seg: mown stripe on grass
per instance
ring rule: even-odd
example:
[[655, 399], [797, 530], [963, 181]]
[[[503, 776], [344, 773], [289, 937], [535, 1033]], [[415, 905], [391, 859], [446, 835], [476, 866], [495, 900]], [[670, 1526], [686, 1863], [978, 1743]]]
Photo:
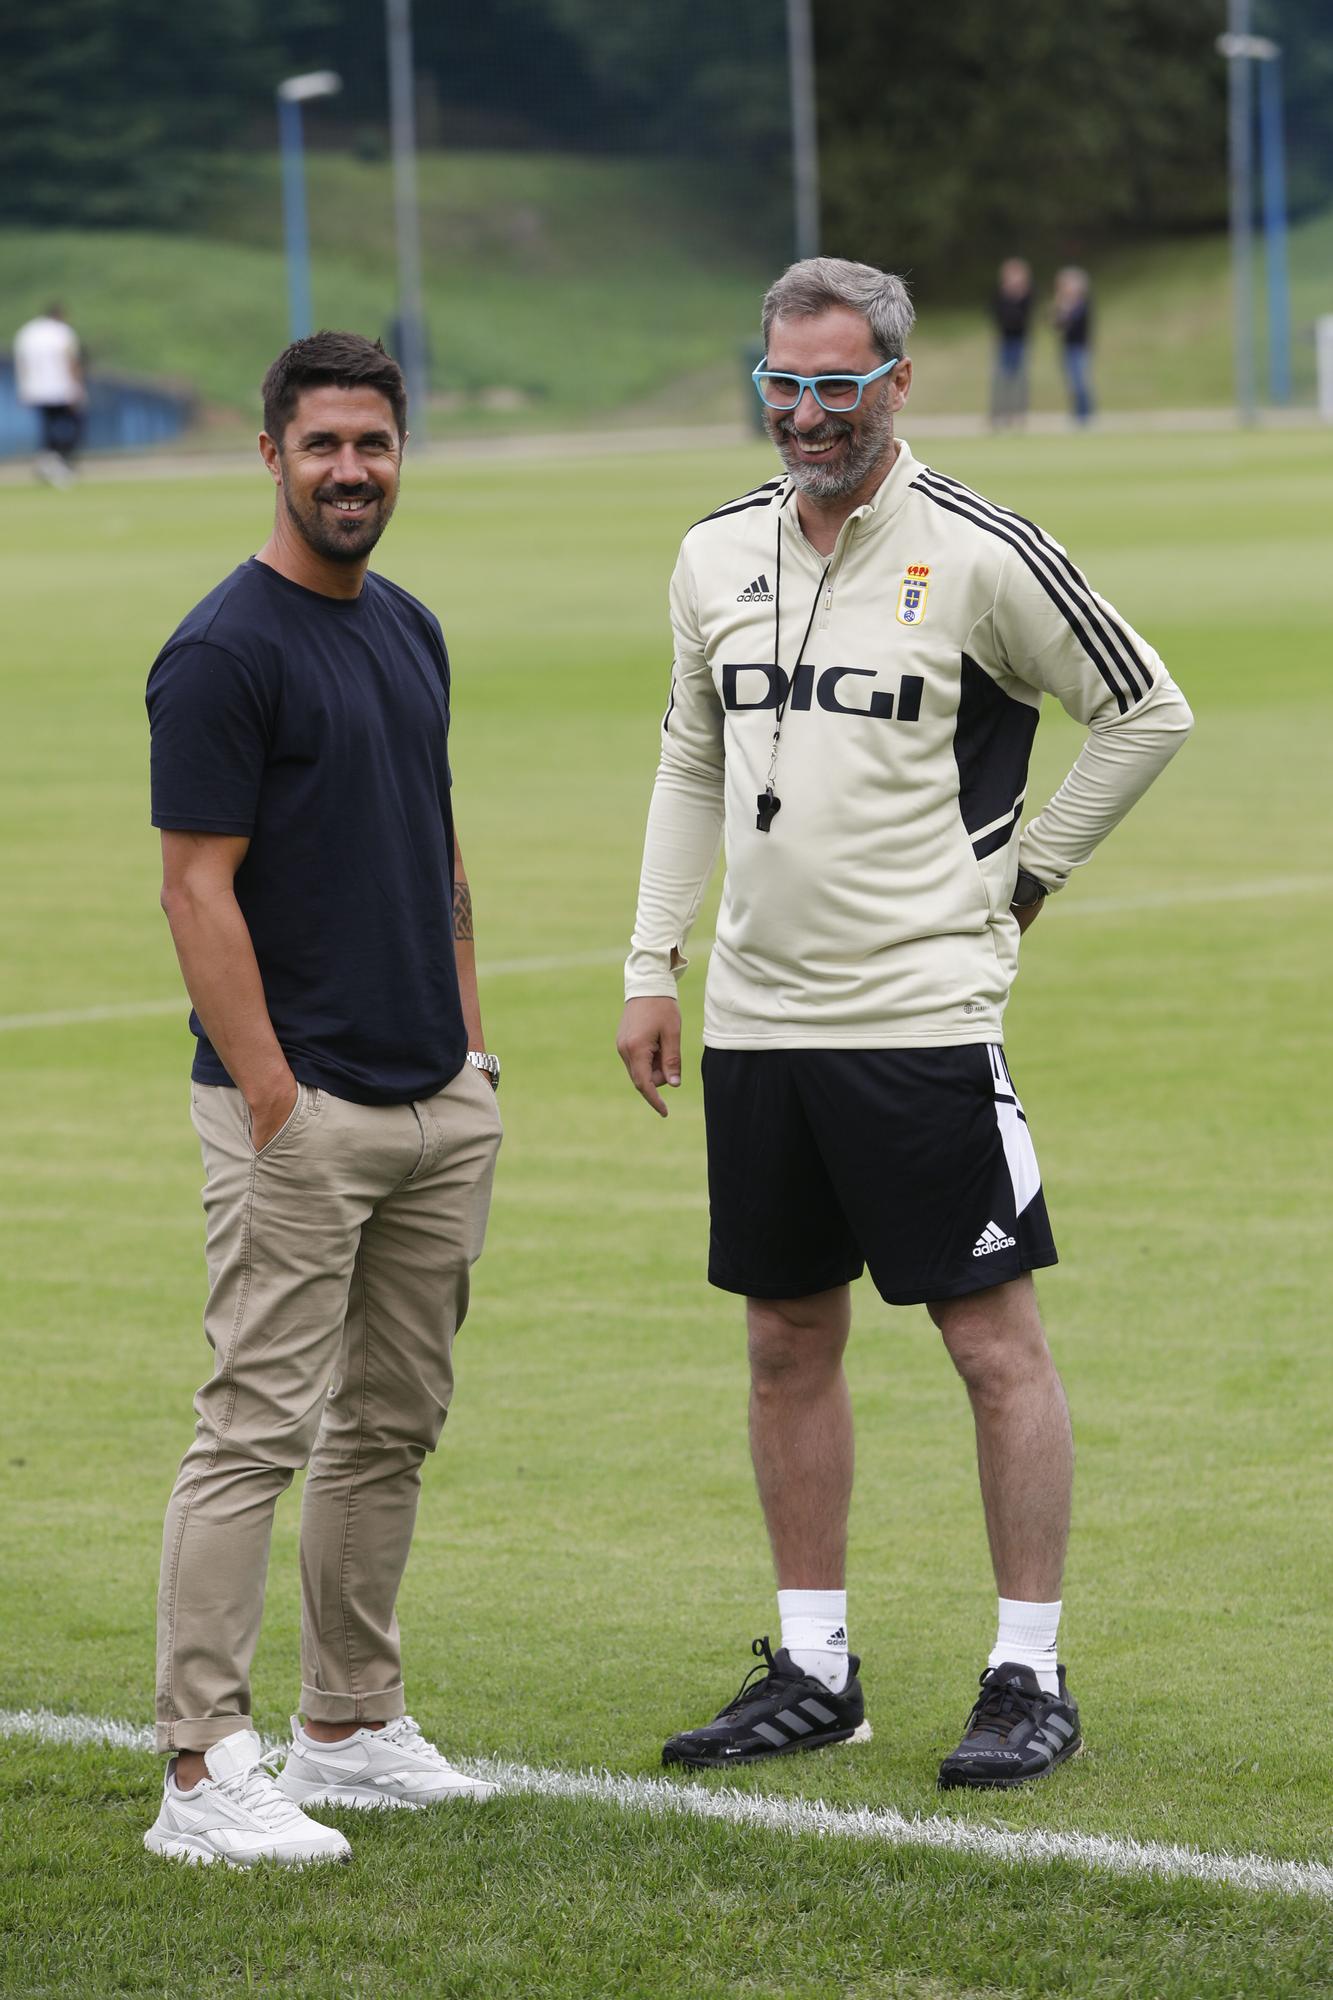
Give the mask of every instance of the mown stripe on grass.
[[[0, 1033], [77, 1026], [169, 1015], [187, 1016], [190, 1002], [183, 992], [171, 997], [0, 1016]], [[537, 975], [619, 963], [624, 960], [627, 945], [554, 955], [493, 960], [481, 967], [482, 980], [511, 976]]]
[[[1333, 875], [1268, 878], [1247, 883], [1197, 885], [1188, 889], [1147, 890], [1123, 897], [1074, 899], [1060, 905], [1061, 918], [1072, 916], [1088, 917], [1213, 904], [1229, 904], [1238, 900], [1326, 894], [1333, 889]], [[188, 1003], [183, 993], [174, 997], [0, 1016], [0, 1033], [88, 1025], [187, 1012]], [[540, 975], [617, 964], [625, 958], [625, 944], [562, 954], [483, 961], [479, 971], [482, 982], [499, 977]], [[695, 945], [701, 952], [711, 947], [712, 938], [696, 938]]]
[[[909, 1818], [890, 1808], [837, 1808], [810, 1801], [731, 1791], [715, 1785], [591, 1772], [569, 1772], [485, 1759], [460, 1761], [463, 1768], [513, 1792], [614, 1806], [625, 1811], [683, 1815], [789, 1835], [856, 1839], [898, 1847], [923, 1847], [1011, 1865], [1064, 1861], [1118, 1875], [1190, 1880], [1253, 1891], [1333, 1898], [1333, 1865], [1281, 1860], [1257, 1854], [1233, 1855], [1103, 1835], [1008, 1829], [937, 1817]], [[46, 1743], [148, 1751], [154, 1746], [152, 1730], [107, 1718], [60, 1714], [40, 1709], [0, 1710], [0, 1737], [30, 1737]], [[282, 1748], [281, 1739], [265, 1747]]]

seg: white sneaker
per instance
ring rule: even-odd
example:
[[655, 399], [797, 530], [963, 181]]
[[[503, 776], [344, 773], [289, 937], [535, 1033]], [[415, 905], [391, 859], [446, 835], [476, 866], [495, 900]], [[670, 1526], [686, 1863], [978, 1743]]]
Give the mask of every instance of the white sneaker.
[[411, 1716], [403, 1716], [378, 1729], [360, 1728], [350, 1737], [336, 1743], [317, 1742], [308, 1736], [295, 1715], [292, 1719], [293, 1744], [276, 1782], [288, 1799], [302, 1806], [321, 1805], [359, 1807], [422, 1807], [450, 1799], [486, 1800], [498, 1790], [494, 1784], [471, 1777], [453, 1768], [436, 1747], [425, 1738]]
[[34, 464], [34, 471], [39, 480], [55, 488], [67, 488], [74, 483], [74, 471], [57, 453], [44, 451], [38, 454]]
[[204, 1753], [208, 1775], [191, 1791], [180, 1791], [169, 1767], [159, 1818], [143, 1838], [147, 1850], [200, 1865], [220, 1861], [243, 1868], [264, 1860], [297, 1865], [322, 1861], [350, 1861], [351, 1849], [342, 1834], [306, 1817], [281, 1790], [262, 1757], [261, 1738], [251, 1730], [237, 1730]]

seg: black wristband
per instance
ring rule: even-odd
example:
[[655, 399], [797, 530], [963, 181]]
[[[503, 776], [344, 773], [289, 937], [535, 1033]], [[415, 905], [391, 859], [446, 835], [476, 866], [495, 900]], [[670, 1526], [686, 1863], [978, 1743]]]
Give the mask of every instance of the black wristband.
[[1014, 890], [1011, 900], [1011, 907], [1025, 909], [1033, 907], [1041, 902], [1048, 894], [1047, 888], [1032, 874], [1020, 867], [1017, 874]]

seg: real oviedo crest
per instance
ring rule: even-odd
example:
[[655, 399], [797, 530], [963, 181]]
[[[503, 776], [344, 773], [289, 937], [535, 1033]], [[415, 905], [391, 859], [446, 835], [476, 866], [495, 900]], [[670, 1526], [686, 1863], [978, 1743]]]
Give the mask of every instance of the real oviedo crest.
[[914, 564], [907, 567], [903, 575], [897, 600], [896, 613], [897, 621], [905, 625], [919, 624], [925, 616], [929, 585], [929, 565]]

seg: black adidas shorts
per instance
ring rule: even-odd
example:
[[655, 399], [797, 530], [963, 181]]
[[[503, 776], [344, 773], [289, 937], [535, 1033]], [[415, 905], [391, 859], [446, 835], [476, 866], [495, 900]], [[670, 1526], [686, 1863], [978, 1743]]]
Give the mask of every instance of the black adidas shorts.
[[867, 1265], [881, 1297], [900, 1306], [962, 1296], [1057, 1262], [1029, 1130], [999, 1045], [974, 1044], [954, 1047], [872, 1050], [705, 1050], [703, 1068], [711, 1216], [709, 1281], [722, 1289], [760, 1298], [803, 1297], [856, 1279]]

